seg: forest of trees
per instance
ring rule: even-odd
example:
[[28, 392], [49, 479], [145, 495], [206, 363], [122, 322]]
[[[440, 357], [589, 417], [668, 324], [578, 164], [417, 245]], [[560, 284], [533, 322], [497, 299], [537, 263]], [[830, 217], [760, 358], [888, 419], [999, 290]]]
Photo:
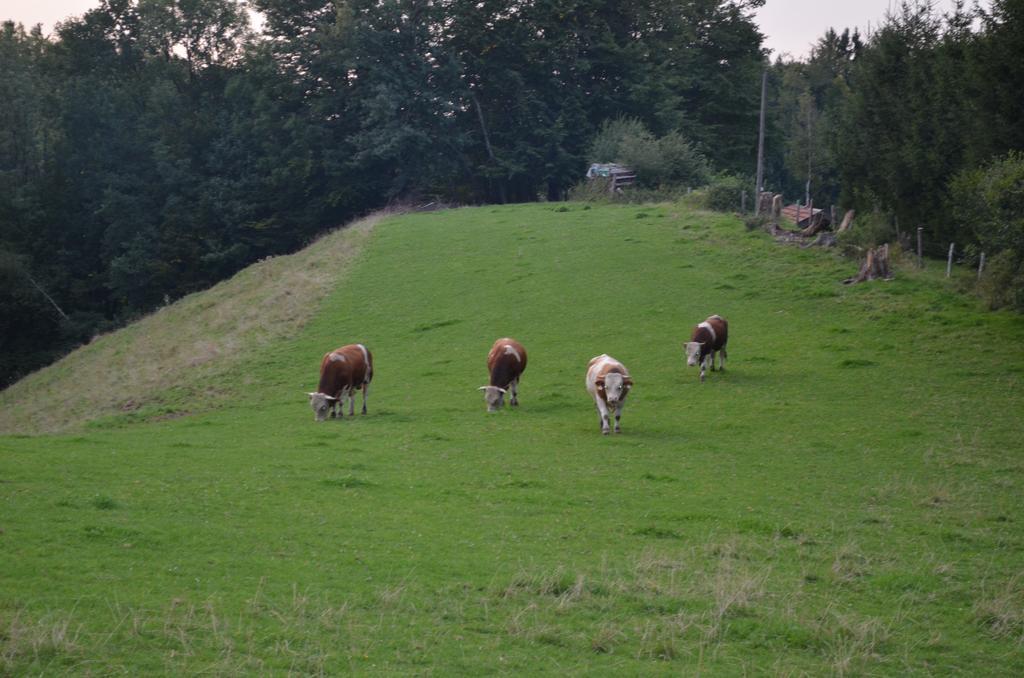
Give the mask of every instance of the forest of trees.
[[[943, 18], [925, 4], [894, 12], [871, 36], [828, 31], [805, 60], [770, 60], [752, 14], [765, 0], [251, 0], [265, 21], [256, 34], [245, 6], [234, 0], [103, 0], [97, 9], [59, 24], [52, 35], [6, 21], [0, 31], [0, 387], [91, 337], [230, 275], [259, 258], [296, 250], [320, 233], [368, 211], [396, 201], [439, 200], [460, 204], [564, 199], [595, 157], [595, 139], [616, 123], [691, 163], [686, 182], [730, 175], [753, 187], [761, 72], [770, 71], [767, 185], [795, 199], [809, 189], [818, 205], [836, 203], [927, 227], [931, 240], [1011, 252], [1004, 263], [1009, 275], [1022, 276], [1021, 171], [1024, 142], [1024, 0], [996, 0], [987, 13], [962, 8]], [[666, 170], [661, 182], [685, 175]]]

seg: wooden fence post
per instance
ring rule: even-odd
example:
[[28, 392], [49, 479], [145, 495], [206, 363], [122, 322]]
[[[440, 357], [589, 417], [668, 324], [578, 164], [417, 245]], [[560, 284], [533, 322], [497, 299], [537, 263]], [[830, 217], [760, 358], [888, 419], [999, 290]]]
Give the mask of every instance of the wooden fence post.
[[922, 239], [923, 227], [917, 227], [917, 244], [918, 266], [919, 268], [923, 268], [923, 250]]
[[955, 247], [955, 243], [951, 243], [949, 249], [948, 257], [946, 274], [946, 278], [949, 278], [951, 275], [951, 269], [953, 261], [954, 251]]
[[744, 213], [746, 212], [746, 191], [744, 190], [742, 191], [741, 192], [741, 212]]
[[977, 277], [979, 281], [982, 276], [983, 271], [985, 262], [985, 254], [983, 251], [980, 256], [978, 271]]

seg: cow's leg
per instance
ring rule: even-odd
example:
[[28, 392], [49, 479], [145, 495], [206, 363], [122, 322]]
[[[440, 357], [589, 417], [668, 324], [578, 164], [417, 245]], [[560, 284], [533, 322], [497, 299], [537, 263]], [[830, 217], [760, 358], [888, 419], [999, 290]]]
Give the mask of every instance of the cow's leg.
[[700, 373], [699, 377], [701, 382], [704, 382], [705, 378], [707, 365], [709, 356], [706, 356], [701, 360]]
[[362, 413], [363, 415], [367, 414], [367, 399], [369, 387], [369, 382], [363, 384], [362, 391], [363, 395], [362, 402]]
[[727, 355], [727, 351], [724, 345], [720, 350], [720, 371], [724, 371], [725, 367], [725, 363]]
[[595, 403], [599, 413], [601, 430], [604, 435], [608, 434], [610, 429], [609, 420], [610, 418], [609, 411], [605, 402], [600, 398], [595, 398]]
[[710, 353], [710, 368], [711, 372], [716, 370], [715, 363], [716, 351], [712, 350]]
[[343, 397], [340, 393], [336, 400], [331, 402], [331, 418], [342, 418], [343, 414], [343, 402], [342, 397]]
[[348, 396], [349, 408], [349, 415], [350, 417], [354, 416], [355, 392], [354, 386], [349, 388], [347, 392]]
[[621, 433], [620, 421], [623, 407], [624, 403], [620, 402], [616, 407], [615, 418], [614, 433]]
[[518, 406], [518, 392], [517, 388], [518, 384], [518, 377], [510, 383], [510, 407]]

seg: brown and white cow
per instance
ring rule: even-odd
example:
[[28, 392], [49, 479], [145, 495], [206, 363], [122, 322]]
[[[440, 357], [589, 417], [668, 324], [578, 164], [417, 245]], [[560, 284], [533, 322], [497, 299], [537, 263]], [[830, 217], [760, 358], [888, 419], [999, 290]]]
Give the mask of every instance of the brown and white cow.
[[727, 355], [728, 325], [725, 319], [717, 315], [712, 315], [693, 329], [690, 342], [684, 344], [688, 366], [700, 365], [699, 380], [704, 382], [706, 367], [710, 364], [711, 371], [715, 371], [714, 359], [716, 353], [720, 353], [720, 369], [724, 371], [725, 361]]
[[371, 352], [362, 344], [350, 344], [325, 354], [321, 362], [319, 387], [316, 392], [307, 394], [317, 422], [328, 418], [328, 413], [331, 418], [343, 416], [345, 398], [349, 399], [349, 415], [354, 416], [355, 390], [363, 389], [362, 415], [367, 413], [366, 404], [369, 386], [373, 376], [373, 358]]
[[610, 415], [611, 409], [615, 410], [614, 432], [621, 433], [620, 420], [625, 400], [633, 385], [633, 380], [624, 365], [605, 353], [591, 359], [588, 365], [585, 384], [588, 391], [594, 399], [599, 414], [602, 433], [606, 435], [609, 433]]
[[510, 392], [510, 406], [518, 406], [518, 384], [520, 377], [527, 365], [527, 354], [523, 346], [516, 340], [507, 337], [496, 340], [489, 352], [487, 362], [490, 377], [489, 386], [483, 386], [478, 389], [485, 392], [485, 399], [489, 412], [494, 412], [503, 406], [505, 393]]

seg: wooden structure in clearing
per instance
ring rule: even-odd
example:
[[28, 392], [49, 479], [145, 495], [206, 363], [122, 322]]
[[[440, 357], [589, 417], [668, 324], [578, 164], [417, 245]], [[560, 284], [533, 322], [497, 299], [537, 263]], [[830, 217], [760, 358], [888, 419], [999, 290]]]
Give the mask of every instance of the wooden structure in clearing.
[[801, 230], [806, 229], [812, 226], [818, 226], [819, 230], [830, 225], [831, 221], [830, 213], [822, 209], [795, 204], [786, 206], [781, 209], [781, 217], [794, 224]]
[[608, 192], [613, 193], [621, 190], [622, 187], [634, 184], [636, 180], [636, 173], [630, 168], [616, 163], [600, 164], [595, 163], [590, 166], [586, 175], [589, 180], [595, 180], [608, 179]]

